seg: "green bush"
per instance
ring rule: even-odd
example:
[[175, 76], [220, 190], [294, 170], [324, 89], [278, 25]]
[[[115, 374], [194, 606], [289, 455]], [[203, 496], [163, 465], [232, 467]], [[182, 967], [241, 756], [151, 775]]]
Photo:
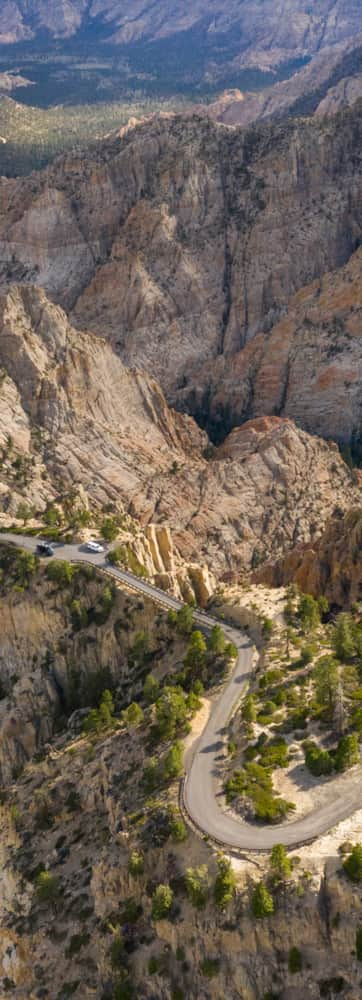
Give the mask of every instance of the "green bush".
[[114, 604], [116, 591], [113, 585], [107, 584], [102, 593], [99, 606], [94, 613], [93, 618], [95, 624], [99, 626], [103, 625], [107, 622]]
[[116, 547], [107, 554], [107, 561], [112, 565], [123, 565], [135, 575], [140, 578], [148, 578], [148, 573], [145, 566], [140, 562], [132, 549], [128, 544], [124, 544], [124, 545]]
[[75, 566], [68, 562], [54, 559], [47, 565], [46, 571], [48, 579], [55, 583], [61, 587], [68, 587], [71, 583], [76, 570]]
[[123, 902], [121, 914], [121, 920], [122, 924], [136, 924], [142, 915], [143, 911], [142, 905], [136, 901], [133, 897], [127, 897]]
[[173, 898], [173, 892], [169, 885], [165, 884], [159, 884], [155, 890], [152, 897], [152, 919], [156, 921], [167, 918], [171, 909]]
[[189, 641], [188, 646], [184, 660], [184, 666], [187, 673], [188, 680], [192, 682], [198, 679], [204, 680], [206, 663], [207, 647], [204, 636], [200, 630], [195, 630], [191, 635]]
[[301, 650], [300, 657], [300, 664], [303, 666], [307, 665], [311, 663], [314, 657], [315, 653], [315, 648], [312, 644], [308, 644], [303, 646]]
[[134, 1000], [135, 996], [135, 991], [130, 979], [126, 970], [124, 970], [124, 977], [122, 977], [121, 981], [115, 985], [112, 1000]]
[[16, 518], [22, 520], [24, 525], [26, 525], [30, 519], [34, 516], [34, 508], [30, 506], [25, 502], [21, 501], [17, 509], [16, 514]]
[[210, 882], [209, 872], [206, 864], [195, 868], [187, 868], [185, 875], [185, 882], [186, 892], [189, 900], [195, 908], [199, 909], [203, 908], [206, 904], [209, 892]]
[[339, 685], [339, 676], [338, 665], [335, 660], [331, 655], [327, 654], [319, 658], [313, 673], [315, 684], [315, 691], [318, 704], [328, 712], [331, 718], [335, 709], [336, 697]]
[[214, 625], [209, 636], [207, 644], [209, 651], [216, 655], [220, 655], [224, 653], [226, 644], [224, 633], [219, 625]]
[[122, 720], [127, 728], [131, 729], [136, 728], [141, 725], [144, 720], [144, 714], [142, 709], [140, 705], [136, 702], [132, 702], [122, 713]]
[[344, 771], [358, 763], [360, 757], [359, 750], [359, 742], [357, 734], [353, 733], [353, 734], [343, 736], [339, 741], [335, 755], [335, 764], [336, 770], [340, 772]]
[[200, 967], [202, 974], [207, 978], [211, 979], [217, 976], [219, 972], [220, 966], [220, 959], [213, 959], [206, 957], [202, 962]]
[[157, 699], [159, 695], [160, 687], [159, 681], [151, 674], [148, 674], [145, 680], [143, 691], [143, 695], [147, 704], [150, 705], [154, 703]]
[[180, 843], [186, 840], [188, 835], [187, 828], [181, 816], [182, 815], [173, 815], [170, 820], [171, 834], [172, 838], [176, 843]]
[[77, 631], [87, 627], [89, 623], [87, 609], [83, 607], [78, 599], [74, 599], [71, 603], [70, 608], [71, 617], [73, 629]]
[[60, 526], [62, 522], [62, 516], [59, 508], [54, 506], [50, 506], [45, 512], [43, 516], [43, 521], [47, 526], [51, 528], [55, 528]]
[[155, 721], [154, 734], [155, 738], [164, 741], [174, 739], [176, 735], [184, 730], [187, 721], [188, 711], [185, 692], [179, 687], [172, 687], [166, 686], [157, 700], [155, 707]]
[[356, 956], [358, 961], [362, 962], [362, 928], [361, 926], [357, 929], [356, 934]]
[[101, 533], [104, 540], [110, 543], [116, 540], [118, 536], [119, 532], [119, 525], [116, 518], [112, 517], [109, 517], [104, 519], [101, 525]]
[[362, 844], [356, 844], [349, 855], [344, 862], [343, 867], [346, 874], [351, 881], [356, 882], [360, 882], [362, 879]]
[[254, 762], [248, 762], [243, 769], [235, 771], [233, 775], [225, 784], [225, 794], [229, 803], [242, 794], [249, 798], [253, 804], [256, 818], [264, 822], [275, 822], [282, 818], [291, 810], [295, 808], [294, 804], [274, 795], [272, 780], [269, 770], [261, 765]]
[[214, 897], [216, 905], [221, 909], [224, 909], [232, 899], [234, 895], [236, 886], [236, 881], [235, 874], [229, 859], [222, 854], [219, 854], [217, 864], [219, 865], [214, 887]]
[[255, 704], [255, 700], [253, 696], [249, 695], [245, 700], [241, 711], [242, 717], [246, 722], [251, 723], [256, 721], [257, 714]]
[[308, 769], [316, 777], [328, 775], [333, 771], [333, 760], [330, 754], [327, 750], [323, 750], [318, 747], [315, 742], [310, 740], [304, 744], [305, 762]]
[[43, 903], [53, 903], [58, 899], [60, 890], [59, 883], [59, 879], [48, 871], [43, 870], [38, 873], [36, 880], [36, 892], [38, 900]]
[[162, 782], [162, 777], [160, 765], [158, 761], [155, 757], [151, 757], [145, 765], [142, 776], [142, 783], [147, 794], [152, 793]]
[[143, 630], [136, 633], [132, 646], [129, 651], [129, 662], [133, 665], [143, 666], [147, 659], [149, 651], [150, 642], [148, 634]]
[[113, 725], [115, 721], [113, 713], [114, 711], [114, 704], [112, 694], [107, 688], [101, 696], [99, 709], [92, 709], [83, 722], [83, 729], [85, 733], [89, 734], [93, 733], [98, 734]]
[[163, 959], [154, 955], [150, 957], [148, 964], [148, 971], [150, 975], [154, 975], [159, 973], [162, 969], [163, 965]]
[[224, 658], [228, 663], [233, 660], [237, 660], [236, 659], [238, 655], [238, 650], [236, 645], [233, 641], [226, 644], [224, 652]]
[[182, 775], [183, 765], [182, 761], [183, 755], [183, 747], [180, 742], [176, 742], [171, 747], [163, 759], [161, 766], [161, 772], [163, 780], [167, 781], [174, 780]]
[[129, 871], [132, 876], [137, 877], [143, 874], [144, 870], [144, 860], [143, 856], [140, 851], [134, 849], [131, 853], [128, 868]]
[[274, 626], [272, 619], [268, 617], [264, 617], [262, 623], [262, 634], [263, 638], [267, 641], [269, 640], [273, 632]]
[[271, 850], [270, 859], [270, 867], [273, 873], [280, 879], [289, 878], [291, 874], [292, 866], [287, 854], [285, 847], [281, 844], [275, 844]]
[[119, 564], [123, 565], [126, 564], [125, 551], [124, 546], [117, 546], [112, 550], [107, 553], [107, 561], [111, 565], [119, 566]]
[[251, 900], [251, 909], [255, 918], [260, 919], [272, 915], [274, 912], [274, 903], [273, 898], [264, 884], [261, 882], [255, 886]]
[[281, 798], [265, 791], [262, 789], [256, 792], [254, 798], [255, 817], [262, 822], [271, 823], [276, 823], [282, 820], [290, 812], [296, 808], [295, 803]]
[[301, 623], [304, 628], [314, 629], [320, 622], [320, 609], [317, 601], [310, 595], [306, 594], [301, 594], [299, 604], [297, 615]]
[[281, 736], [268, 743], [264, 744], [260, 753], [260, 761], [263, 766], [268, 768], [287, 767], [289, 761], [288, 748], [286, 741]]
[[177, 612], [171, 611], [168, 612], [168, 621], [170, 625], [176, 624], [178, 632], [182, 635], [190, 635], [192, 631], [194, 618], [192, 608], [186, 604]]
[[78, 954], [82, 947], [86, 946], [89, 942], [91, 936], [86, 932], [85, 931], [71, 936], [70, 941], [65, 950], [65, 957], [70, 958], [74, 957], [74, 955]]
[[10, 545], [0, 549], [0, 580], [19, 588], [23, 588], [28, 586], [32, 577], [38, 569], [39, 564], [39, 560], [34, 554]]
[[117, 929], [114, 934], [110, 950], [110, 956], [111, 964], [113, 968], [117, 968], [123, 965], [125, 956], [125, 946], [124, 941], [121, 930]]
[[295, 974], [302, 970], [302, 958], [300, 950], [296, 946], [290, 947], [288, 958], [288, 968], [290, 973]]
[[332, 642], [336, 656], [342, 662], [348, 663], [356, 656], [356, 648], [353, 635], [353, 623], [350, 615], [343, 613], [338, 616], [336, 625], [333, 632]]

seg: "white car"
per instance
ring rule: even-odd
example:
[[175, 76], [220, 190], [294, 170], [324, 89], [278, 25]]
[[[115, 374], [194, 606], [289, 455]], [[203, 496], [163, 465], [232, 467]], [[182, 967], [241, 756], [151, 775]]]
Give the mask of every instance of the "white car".
[[95, 541], [91, 540], [86, 543], [85, 547], [87, 551], [95, 553], [103, 553], [105, 550], [103, 545]]

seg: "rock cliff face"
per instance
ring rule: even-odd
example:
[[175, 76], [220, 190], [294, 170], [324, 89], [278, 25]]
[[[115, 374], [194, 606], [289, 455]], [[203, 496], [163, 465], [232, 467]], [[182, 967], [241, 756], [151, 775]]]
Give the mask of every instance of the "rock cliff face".
[[[120, 503], [148, 531], [142, 561], [149, 559], [155, 573], [174, 572], [180, 562], [208, 565], [215, 575], [262, 560], [270, 552], [275, 555], [319, 531], [338, 504], [344, 510], [360, 497], [358, 477], [348, 469], [334, 444], [321, 441], [297, 429], [292, 421], [273, 416], [256, 419], [233, 431], [218, 449], [212, 447], [193, 419], [170, 409], [157, 383], [146, 374], [125, 368], [105, 341], [72, 328], [61, 308], [48, 302], [44, 294], [35, 287], [12, 288], [0, 301], [0, 364], [2, 369], [0, 440], [3, 449], [1, 475], [2, 509], [14, 516], [22, 495], [41, 511], [52, 498], [78, 486], [91, 505], [99, 508], [111, 501]], [[168, 529], [175, 548], [175, 566], [167, 565], [172, 560]], [[158, 525], [156, 534], [149, 526]]]
[[326, 96], [321, 100], [315, 113], [318, 115], [331, 115], [347, 107], [351, 106], [358, 100], [362, 99], [362, 73], [353, 76], [344, 78], [335, 86], [330, 88], [327, 92]]
[[[4, 573], [5, 584], [0, 593], [2, 636], [0, 659], [0, 787], [11, 785], [15, 773], [54, 736], [61, 720], [91, 704], [93, 687], [103, 680], [103, 688], [109, 684], [117, 686], [119, 700], [129, 699], [142, 688], [142, 673], [139, 661], [132, 661], [132, 646], [141, 630], [151, 628], [149, 651], [157, 649], [162, 662], [164, 650], [154, 626], [155, 619], [154, 606], [147, 600], [141, 604], [134, 596], [115, 587], [112, 608], [105, 622], [99, 623], [95, 612], [93, 623], [88, 626], [86, 634], [75, 627], [70, 608], [71, 600], [76, 593], [79, 606], [95, 610], [102, 606], [102, 595], [109, 580], [100, 574], [90, 577], [80, 571], [74, 579], [71, 595], [49, 581], [40, 569], [22, 592], [12, 591], [8, 583], [9, 572]], [[127, 621], [127, 628], [119, 628], [116, 622]], [[5, 549], [0, 544], [0, 560]]]
[[121, 45], [141, 41], [147, 42], [182, 35], [187, 32], [191, 42], [203, 31], [209, 44], [216, 38], [223, 50], [218, 62], [230, 64], [234, 70], [243, 65], [274, 66], [298, 57], [309, 56], [322, 48], [352, 36], [360, 29], [360, 9], [358, 0], [319, 0], [316, 9], [306, 0], [264, 0], [257, 4], [255, 0], [233, 1], [226, 5], [219, 0], [198, 0], [192, 6], [185, 0], [173, 5], [164, 0], [158, 0], [158, 4], [133, 2], [131, 10], [123, 9], [117, 0], [74, 0], [70, 3], [56, 0], [9, 0], [3, 5], [0, 43], [15, 42], [33, 38], [45, 30], [54, 38], [68, 38], [93, 26], [93, 37], [97, 29], [101, 36]]
[[144, 367], [159, 380], [170, 401], [176, 403], [186, 384], [204, 381], [201, 367], [207, 360], [235, 355], [259, 334], [267, 335], [297, 290], [332, 269], [344, 265], [361, 238], [361, 167], [360, 158], [362, 109], [357, 104], [349, 113], [331, 120], [292, 122], [245, 131], [228, 129], [200, 118], [162, 117], [108, 139], [87, 160], [74, 156], [61, 160], [43, 172], [19, 181], [1, 180], [0, 189], [1, 283], [36, 282], [71, 313], [74, 324], [106, 336], [127, 364]]
[[252, 122], [282, 117], [288, 115], [317, 114], [321, 115], [335, 113], [343, 107], [351, 106], [361, 95], [360, 80], [362, 65], [362, 35], [353, 38], [353, 39], [319, 51], [306, 66], [300, 69], [285, 81], [278, 82], [258, 92], [247, 92], [243, 93], [238, 90], [227, 91], [203, 109], [212, 119], [228, 125], [247, 126]]
[[264, 567], [256, 577], [274, 586], [295, 582], [305, 592], [317, 596], [324, 594], [333, 606], [348, 607], [362, 599], [362, 509], [348, 511], [344, 518], [337, 518], [328, 524], [325, 531], [319, 539], [312, 543], [298, 547], [289, 553], [286, 558]]
[[231, 360], [224, 355], [203, 368], [198, 381], [183, 390], [184, 404], [201, 422], [206, 422], [216, 439], [222, 438], [231, 428], [244, 420], [266, 414], [278, 414], [292, 417], [298, 425], [313, 433], [358, 447], [361, 439], [362, 414], [360, 389], [362, 374], [361, 332], [362, 308], [362, 251], [358, 249], [345, 267], [314, 282], [297, 293], [291, 300], [285, 315], [267, 334], [259, 333]]

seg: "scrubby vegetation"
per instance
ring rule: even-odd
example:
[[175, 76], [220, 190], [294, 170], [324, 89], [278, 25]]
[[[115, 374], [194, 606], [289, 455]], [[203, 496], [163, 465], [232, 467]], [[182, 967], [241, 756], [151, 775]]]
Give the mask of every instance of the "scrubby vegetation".
[[4, 592], [9, 589], [19, 591], [24, 590], [30, 583], [36, 572], [39, 565], [39, 561], [35, 555], [13, 546], [0, 546], [0, 586]]
[[295, 808], [294, 803], [286, 801], [273, 793], [273, 786], [271, 774], [271, 769], [254, 762], [245, 763], [244, 768], [239, 771], [235, 771], [232, 777], [226, 782], [225, 789], [227, 801], [231, 802], [238, 797], [242, 797], [243, 801], [251, 804], [254, 817], [261, 822], [278, 822]]
[[[192, 607], [168, 616], [145, 600], [115, 590], [108, 594], [104, 577], [71, 565], [71, 572], [35, 562], [24, 591], [16, 591], [18, 553], [12, 552], [4, 586], [12, 602], [39, 598], [63, 618], [63, 628], [52, 645], [50, 630], [40, 667], [48, 685], [55, 671], [63, 699], [50, 747], [40, 739], [38, 752], [2, 793], [1, 805], [11, 829], [11, 862], [28, 908], [17, 907], [10, 915], [19, 936], [30, 941], [36, 967], [36, 989], [51, 991], [61, 963], [62, 985], [59, 997], [105, 992], [109, 999], [163, 994], [179, 1000], [213, 990], [224, 993], [250, 935], [284, 934], [276, 981], [263, 949], [264, 970], [257, 985], [260, 997], [276, 996], [285, 976], [298, 976], [308, 965], [303, 943], [292, 925], [286, 931], [285, 914], [300, 908], [300, 896], [310, 891], [309, 873], [279, 843], [245, 873], [212, 844], [195, 835], [183, 816], [178, 799], [178, 779], [183, 769], [183, 740], [204, 691], [211, 691], [229, 668], [231, 654], [220, 626], [206, 638], [194, 624]], [[289, 807], [274, 788], [275, 775], [284, 775], [293, 762], [294, 749], [308, 739], [319, 748], [321, 736], [330, 740], [329, 753], [343, 741], [339, 756], [342, 763], [351, 753], [349, 720], [355, 711], [355, 680], [350, 673], [345, 730], [330, 741], [336, 714], [314, 717], [316, 660], [332, 654], [339, 673], [358, 670], [357, 659], [342, 665], [331, 643], [336, 625], [332, 619], [316, 626], [310, 637], [301, 624], [290, 624], [288, 655], [285, 634], [274, 629], [254, 686], [234, 720], [229, 789], [234, 806], [273, 823]], [[357, 892], [362, 870], [359, 845], [350, 846], [336, 875], [345, 891]], [[40, 958], [48, 937], [58, 964], [57, 969]], [[360, 962], [358, 923], [352, 930], [350, 944]], [[286, 726], [298, 712], [301, 738]], [[321, 982], [321, 996], [330, 996], [332, 978]], [[329, 933], [337, 934], [336, 914], [329, 913]], [[314, 652], [300, 663], [302, 648], [311, 644]], [[305, 698], [305, 713], [291, 691]], [[322, 908], [316, 908], [318, 928], [323, 918]], [[308, 913], [312, 913], [313, 895], [308, 896]], [[261, 725], [260, 714], [271, 720]], [[353, 612], [354, 629], [359, 615]]]
[[226, 799], [240, 812], [261, 822], [280, 822], [295, 806], [273, 790], [273, 774], [279, 774], [282, 784], [282, 771], [292, 772], [297, 763], [302, 766], [301, 758], [314, 778], [321, 779], [343, 772], [358, 763], [360, 756], [359, 742], [362, 736], [362, 656], [362, 608], [356, 607], [349, 613], [332, 614], [324, 597], [318, 600], [291, 587], [288, 593], [285, 608], [285, 626], [270, 633], [262, 664], [231, 728], [229, 744], [232, 748], [225, 785]]
[[[88, 103], [65, 106], [59, 103], [57, 107], [49, 108], [34, 107], [5, 98], [0, 99], [0, 133], [6, 141], [0, 148], [0, 173], [9, 176], [28, 174], [35, 169], [39, 169], [54, 159], [57, 155], [75, 150], [82, 153], [91, 152], [106, 134], [126, 124], [130, 117], [140, 118], [157, 110], [183, 107], [182, 99], [175, 98], [170, 101], [135, 97], [127, 100], [93, 104]], [[28, 93], [31, 99], [33, 91], [29, 89]]]

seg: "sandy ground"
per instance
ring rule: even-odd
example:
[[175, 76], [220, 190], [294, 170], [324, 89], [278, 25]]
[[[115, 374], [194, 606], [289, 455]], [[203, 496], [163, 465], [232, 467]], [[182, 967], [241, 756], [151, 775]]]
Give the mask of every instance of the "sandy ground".
[[202, 706], [201, 708], [194, 717], [191, 722], [191, 731], [183, 741], [184, 749], [184, 760], [188, 763], [192, 757], [192, 753], [196, 745], [198, 739], [201, 735], [208, 721], [210, 715], [212, 704], [212, 699], [204, 697], [202, 700]]
[[[328, 833], [317, 839], [312, 843], [289, 853], [291, 860], [297, 862], [295, 871], [301, 874], [305, 871], [311, 872], [311, 885], [318, 890], [325, 863], [331, 860], [336, 861], [340, 856], [342, 861], [342, 857], [339, 853], [339, 846], [345, 842], [353, 844], [362, 842], [362, 809], [337, 825]], [[230, 857], [234, 868], [241, 878], [246, 877], [252, 872], [262, 874], [269, 867], [269, 855], [246, 855], [242, 858]]]
[[284, 609], [287, 597], [286, 587], [274, 588], [269, 588], [259, 585], [253, 585], [247, 585], [243, 588], [239, 586], [225, 587], [224, 592], [225, 604], [235, 608], [239, 606], [242, 608], [254, 609], [260, 615], [272, 618], [276, 624], [280, 625], [284, 624]]

